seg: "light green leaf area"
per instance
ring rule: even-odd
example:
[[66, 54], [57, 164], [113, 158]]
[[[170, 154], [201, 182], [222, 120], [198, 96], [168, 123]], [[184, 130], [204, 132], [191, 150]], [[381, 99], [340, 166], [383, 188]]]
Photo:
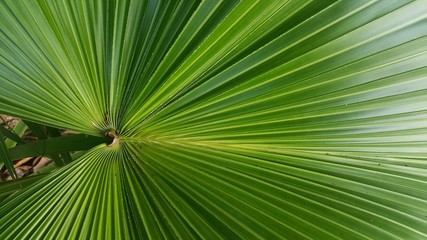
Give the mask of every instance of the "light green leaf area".
[[89, 239], [426, 239], [427, 235], [427, 6], [424, 1], [257, 1], [252, 0], [232, 1], [126, 1], [53, 1], [8, 0], [0, 2], [1, 33], [0, 56], [0, 112], [41, 124], [98, 136], [114, 130], [119, 137], [110, 145], [102, 144], [93, 148], [78, 159], [14, 193], [7, 187], [0, 203], [0, 238]]

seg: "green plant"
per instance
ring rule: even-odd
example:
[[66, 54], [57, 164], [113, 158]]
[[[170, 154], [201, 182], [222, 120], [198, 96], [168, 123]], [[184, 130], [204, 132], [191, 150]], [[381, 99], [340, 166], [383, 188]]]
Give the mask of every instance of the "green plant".
[[[88, 135], [97, 143], [80, 158], [46, 175], [22, 180], [23, 189], [12, 191], [21, 181], [3, 184], [4, 199], [0, 204], [0, 238], [105, 239], [177, 238], [186, 239], [255, 239], [304, 238], [327, 239], [427, 239], [427, 5], [422, 1], [209, 1], [91, 1], [7, 0], [0, 3], [1, 31], [0, 112], [51, 127], [70, 129]], [[20, 151], [1, 147], [6, 160], [11, 152]], [[105, 135], [115, 138], [114, 144], [106, 143]], [[58, 149], [54, 154], [74, 149]]]

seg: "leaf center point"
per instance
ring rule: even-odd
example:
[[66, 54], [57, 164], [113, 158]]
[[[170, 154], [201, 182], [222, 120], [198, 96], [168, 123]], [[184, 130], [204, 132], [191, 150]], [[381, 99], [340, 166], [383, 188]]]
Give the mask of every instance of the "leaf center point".
[[118, 146], [120, 142], [120, 137], [115, 130], [111, 129], [110, 129], [105, 132], [105, 135], [113, 139], [112, 140], [112, 141], [108, 146], [112, 147], [114, 146]]

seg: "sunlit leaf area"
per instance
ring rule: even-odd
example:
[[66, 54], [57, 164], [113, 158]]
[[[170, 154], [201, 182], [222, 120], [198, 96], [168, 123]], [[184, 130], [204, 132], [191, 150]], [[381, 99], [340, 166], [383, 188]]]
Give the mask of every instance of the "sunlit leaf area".
[[[0, 239], [319, 239], [427, 239], [427, 3], [422, 0], [341, 1], [337, 0], [181, 0], [1, 0], [0, 5], [0, 113], [22, 119], [30, 129], [47, 129], [54, 138], [39, 136], [35, 142], [22, 141], [19, 134], [2, 126], [0, 133], [0, 164], [16, 179], [0, 183]], [[13, 175], [15, 159], [36, 155], [48, 155], [54, 158], [52, 166], [43, 173], [18, 179]], [[72, 135], [60, 136], [58, 129], [72, 131]]]

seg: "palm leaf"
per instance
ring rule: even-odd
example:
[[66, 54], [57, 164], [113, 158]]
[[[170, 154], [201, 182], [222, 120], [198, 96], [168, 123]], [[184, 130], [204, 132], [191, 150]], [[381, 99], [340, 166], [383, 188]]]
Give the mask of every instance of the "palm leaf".
[[52, 127], [65, 128], [96, 136], [107, 134], [116, 138], [111, 145], [99, 144], [76, 160], [3, 200], [0, 207], [0, 238], [109, 238], [253, 239], [306, 238], [329, 239], [419, 239], [427, 237], [427, 46], [427, 5], [420, 1], [171, 1], [1, 1], [0, 11], [2, 22], [0, 112]]

